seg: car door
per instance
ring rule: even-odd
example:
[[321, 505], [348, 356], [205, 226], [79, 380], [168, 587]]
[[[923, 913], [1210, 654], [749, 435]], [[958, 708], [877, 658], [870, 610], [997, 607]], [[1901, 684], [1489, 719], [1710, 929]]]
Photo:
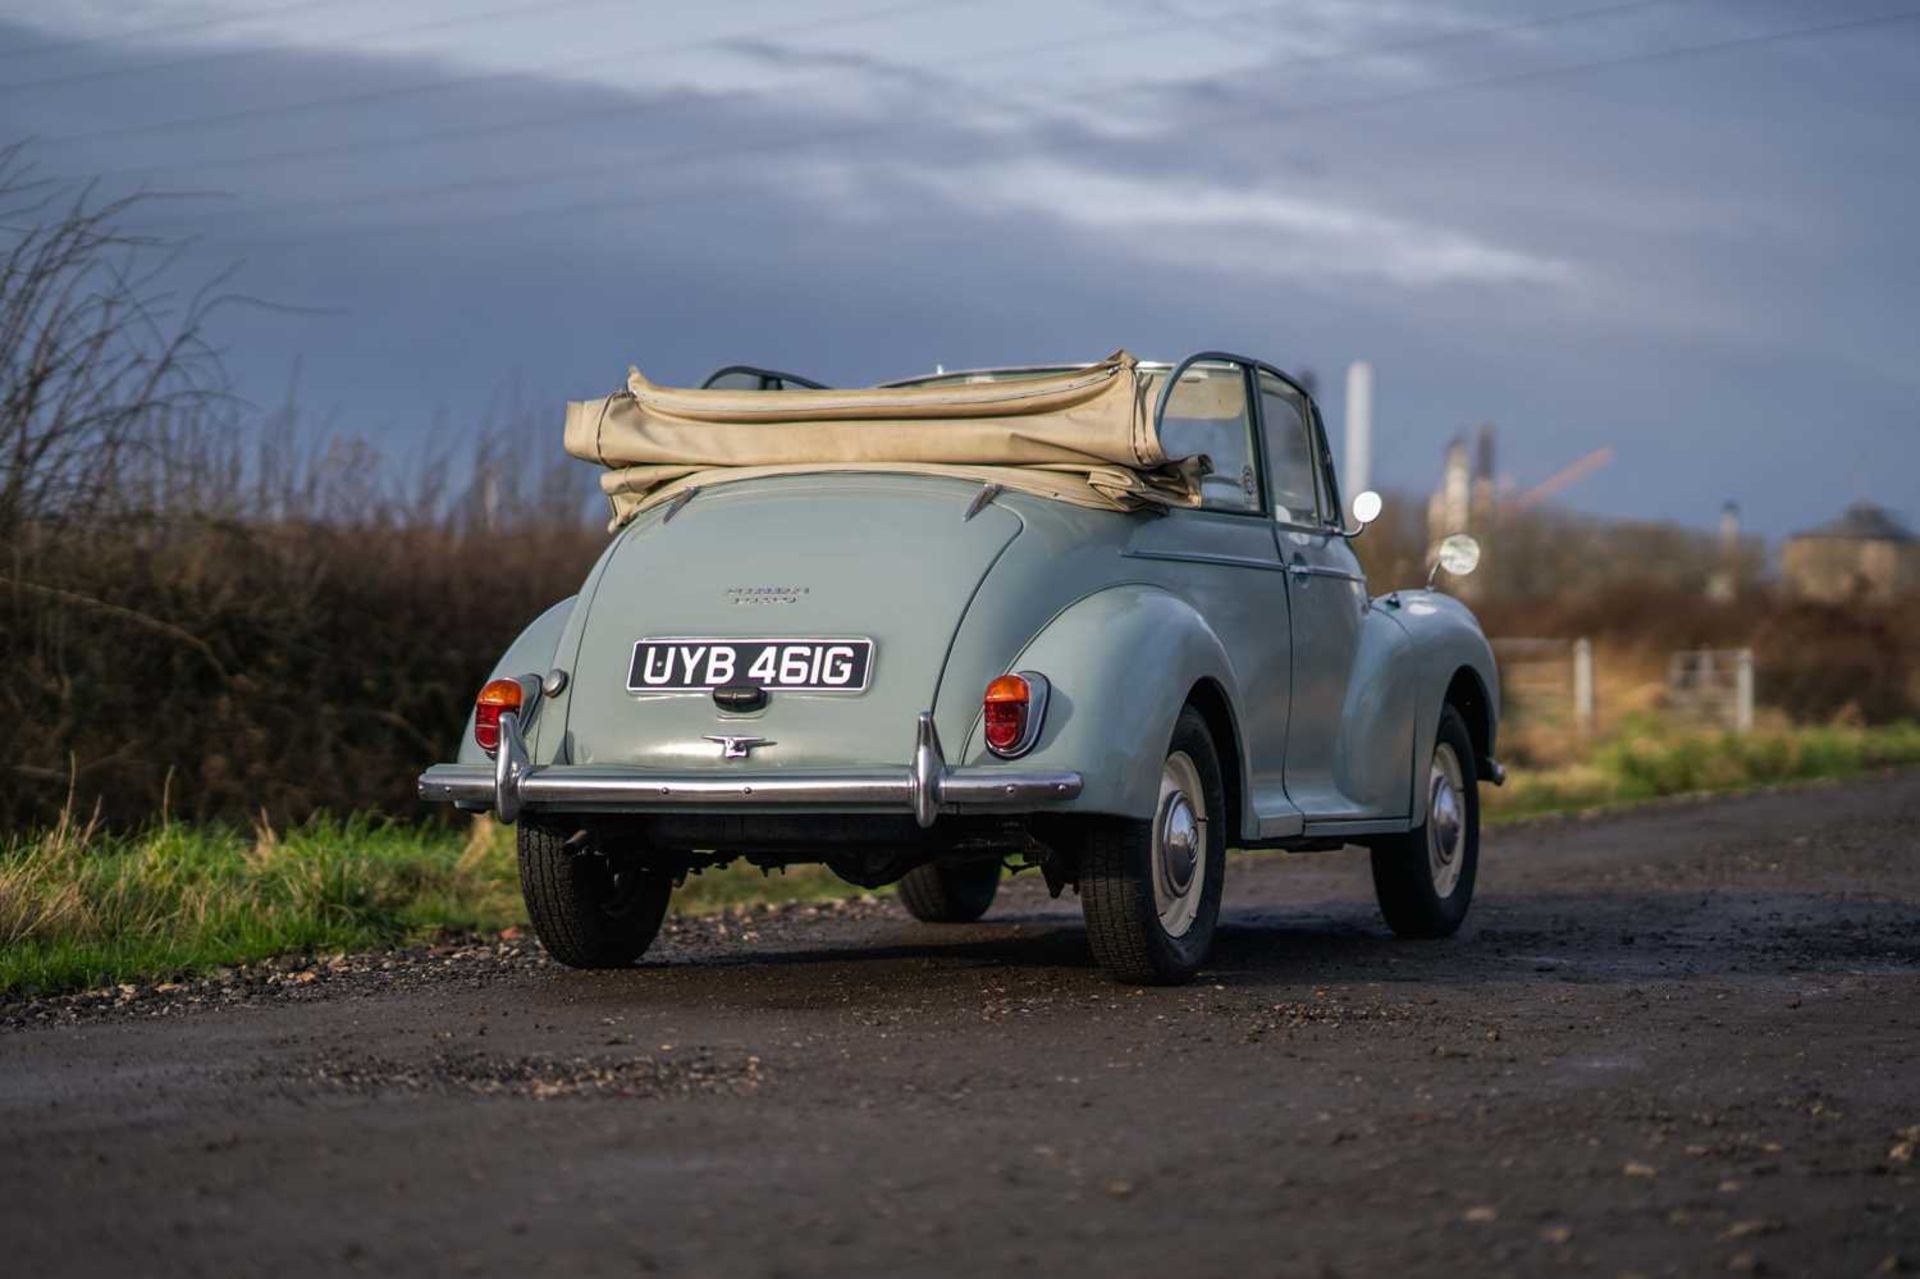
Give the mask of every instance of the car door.
[[1345, 712], [1369, 596], [1360, 563], [1342, 532], [1340, 506], [1321, 425], [1310, 400], [1294, 384], [1264, 368], [1256, 374], [1274, 540], [1286, 571], [1292, 658], [1291, 709], [1285, 748], [1284, 791], [1310, 821], [1361, 815], [1366, 809], [1340, 785], [1339, 753]]
[[[1284, 791], [1285, 744], [1291, 667], [1286, 576], [1274, 542], [1262, 478], [1250, 365], [1224, 356], [1202, 356], [1183, 363], [1159, 404], [1157, 428], [1164, 449], [1173, 457], [1205, 456], [1211, 464], [1201, 483], [1201, 508], [1172, 510], [1166, 518], [1141, 522], [1127, 553], [1132, 557], [1167, 562], [1169, 584], [1192, 602], [1220, 638], [1236, 673], [1241, 744], [1246, 756], [1251, 808], [1261, 835], [1296, 833], [1302, 819]], [[1151, 375], [1150, 389], [1158, 396], [1164, 375]]]

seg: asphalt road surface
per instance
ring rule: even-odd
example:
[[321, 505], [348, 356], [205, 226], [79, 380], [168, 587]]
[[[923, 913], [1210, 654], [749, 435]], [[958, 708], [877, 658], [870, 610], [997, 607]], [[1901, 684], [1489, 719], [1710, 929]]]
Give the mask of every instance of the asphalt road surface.
[[1893, 1274], [1920, 1268], [1920, 775], [1505, 830], [1491, 836], [1469, 928], [1446, 943], [1396, 943], [1378, 922], [1360, 853], [1230, 860], [1227, 915], [1213, 964], [1193, 987], [1147, 991], [1111, 984], [1090, 965], [1073, 899], [1052, 902], [1024, 876], [975, 927], [918, 926], [890, 903], [680, 924], [639, 969], [612, 975], [564, 972], [518, 941], [251, 973], [177, 990], [0, 1009], [0, 1266], [13, 1275], [273, 1274], [1072, 1275]]

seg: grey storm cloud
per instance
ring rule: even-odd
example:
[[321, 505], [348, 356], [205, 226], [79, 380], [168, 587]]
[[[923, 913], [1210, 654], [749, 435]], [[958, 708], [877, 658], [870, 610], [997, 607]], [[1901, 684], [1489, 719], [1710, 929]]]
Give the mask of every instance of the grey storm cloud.
[[[1772, 532], [1816, 521], [1856, 495], [1911, 506], [1896, 477], [1920, 463], [1919, 386], [1900, 334], [1913, 332], [1915, 253], [1906, 227], [1920, 173], [1910, 132], [1914, 26], [1499, 86], [1501, 77], [1893, 10], [1880, 7], [1676, 3], [1452, 41], [1538, 16], [1518, 6], [1298, 6], [1293, 23], [1251, 24], [1214, 65], [1192, 41], [1150, 48], [1077, 30], [997, 30], [982, 56], [918, 60], [807, 34], [731, 35], [669, 62], [673, 74], [486, 69], [433, 54], [237, 45], [198, 50], [98, 43], [0, 62], [0, 110], [45, 172], [176, 193], [144, 210], [154, 232], [193, 237], [185, 269], [211, 271], [240, 258], [247, 292], [295, 308], [222, 335], [244, 390], [271, 400], [298, 359], [305, 395], [346, 429], [405, 438], [437, 414], [466, 421], [510, 378], [538, 403], [601, 392], [632, 362], [667, 380], [750, 359], [845, 383], [947, 366], [1094, 357], [1121, 343], [1150, 356], [1220, 345], [1319, 370], [1337, 424], [1339, 367], [1367, 357], [1379, 376], [1380, 477], [1390, 485], [1425, 487], [1448, 435], [1484, 418], [1501, 424], [1505, 467], [1523, 484], [1602, 444], [1619, 460], [1574, 493], [1581, 506], [1635, 516], [1704, 520], [1732, 496]], [[0, 22], [0, 48], [29, 50], [51, 33]], [[1115, 25], [1166, 20], [1153, 5], [1116, 6]]]

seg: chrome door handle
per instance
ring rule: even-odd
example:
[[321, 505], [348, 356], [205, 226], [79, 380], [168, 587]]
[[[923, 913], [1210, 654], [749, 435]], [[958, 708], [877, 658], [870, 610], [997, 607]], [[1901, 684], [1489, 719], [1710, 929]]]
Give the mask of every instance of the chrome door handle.
[[1295, 581], [1304, 585], [1311, 581], [1312, 569], [1302, 561], [1296, 561], [1288, 565], [1288, 572]]

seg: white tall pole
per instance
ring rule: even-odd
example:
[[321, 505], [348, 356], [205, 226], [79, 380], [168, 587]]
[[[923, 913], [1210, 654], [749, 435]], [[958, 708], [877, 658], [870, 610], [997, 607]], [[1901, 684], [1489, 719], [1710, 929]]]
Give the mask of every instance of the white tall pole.
[[1355, 361], [1347, 370], [1345, 456], [1341, 477], [1341, 488], [1347, 495], [1355, 495], [1370, 488], [1372, 415], [1372, 374], [1370, 364], [1364, 361]]

